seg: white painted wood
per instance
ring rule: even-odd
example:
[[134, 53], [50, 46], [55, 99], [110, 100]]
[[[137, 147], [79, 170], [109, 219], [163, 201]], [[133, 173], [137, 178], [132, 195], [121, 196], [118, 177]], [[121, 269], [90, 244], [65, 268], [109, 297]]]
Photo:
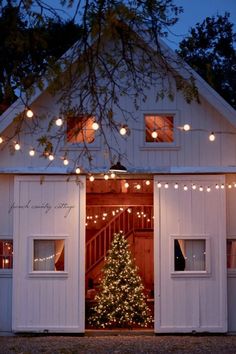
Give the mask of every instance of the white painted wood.
[[[80, 333], [84, 332], [84, 291], [85, 219], [85, 179], [81, 176], [79, 185], [73, 177], [68, 181], [66, 176], [46, 176], [42, 179], [38, 176], [26, 176], [24, 177], [16, 177], [15, 181], [14, 236], [14, 245], [15, 249], [14, 256], [13, 287], [13, 332], [23, 331], [75, 332]], [[45, 237], [58, 238], [65, 238], [67, 249], [65, 256], [67, 255], [65, 272], [49, 272], [45, 274], [33, 272], [32, 263], [32, 239], [44, 239]], [[70, 211], [64, 208], [59, 208], [62, 202], [73, 207]]]
[[[155, 185], [158, 181], [170, 183], [168, 189], [154, 187], [155, 226], [154, 231], [154, 253], [155, 261], [154, 265], [155, 293], [155, 332], [159, 333], [172, 332], [227, 332], [226, 266], [226, 241], [225, 208], [225, 190], [213, 190], [208, 193], [205, 188], [209, 185], [213, 185], [224, 182], [224, 176], [155, 176]], [[210, 244], [210, 255], [210, 264], [207, 271], [197, 273], [191, 272], [184, 274], [177, 272], [172, 275], [173, 253], [173, 237], [182, 238], [200, 239], [204, 236]], [[182, 188], [185, 184], [191, 187], [192, 182], [204, 186], [204, 192], [195, 191], [190, 188], [185, 192]], [[174, 184], [177, 180], [180, 189], [174, 190]]]

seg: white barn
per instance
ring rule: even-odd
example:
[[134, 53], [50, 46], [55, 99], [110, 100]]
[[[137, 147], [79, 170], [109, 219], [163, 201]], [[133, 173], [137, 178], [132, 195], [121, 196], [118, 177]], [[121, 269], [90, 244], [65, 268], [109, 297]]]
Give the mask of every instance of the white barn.
[[[104, 173], [109, 170], [110, 165], [98, 131], [94, 135], [90, 146], [96, 168], [78, 176], [71, 169], [70, 165], [64, 166], [61, 159], [66, 150], [69, 159], [80, 150], [79, 144], [61, 146], [61, 155], [49, 164], [47, 160], [38, 156], [30, 157], [28, 151], [33, 143], [32, 137], [22, 133], [20, 138], [21, 150], [13, 152], [6, 148], [0, 151], [0, 332], [37, 332], [84, 333], [86, 326], [86, 313], [99, 281], [100, 270], [113, 233], [121, 229], [129, 239], [138, 264], [150, 305], [154, 310], [154, 333], [189, 332], [224, 332], [236, 330], [236, 194], [236, 111], [195, 73], [201, 104], [193, 101], [189, 105], [185, 100], [182, 92], [176, 90], [173, 101], [166, 98], [156, 101], [153, 89], [146, 92], [147, 98], [136, 112], [137, 120], [128, 122], [131, 133], [128, 137], [117, 136], [120, 146], [120, 153], [128, 158], [121, 163], [127, 168], [127, 172], [105, 180]], [[58, 111], [56, 98], [46, 91], [37, 92], [31, 102], [31, 109], [39, 116], [49, 111], [56, 116]], [[3, 139], [11, 135], [15, 122], [14, 117], [25, 109], [18, 100], [0, 118], [0, 135]], [[153, 126], [159, 127], [158, 138], [152, 136]], [[216, 137], [215, 141], [209, 141], [209, 135], [212, 131]], [[124, 103], [130, 108], [129, 97], [123, 97]], [[182, 130], [185, 123], [192, 127], [189, 131]], [[96, 181], [89, 179], [92, 173]]]

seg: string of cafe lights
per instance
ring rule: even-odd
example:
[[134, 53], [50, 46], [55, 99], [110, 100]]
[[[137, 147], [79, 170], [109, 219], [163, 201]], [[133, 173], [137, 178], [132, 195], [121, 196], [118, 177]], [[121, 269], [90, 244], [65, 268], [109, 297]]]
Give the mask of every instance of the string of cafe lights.
[[216, 190], [223, 190], [227, 188], [230, 189], [236, 189], [236, 182], [228, 183], [224, 183], [218, 184], [217, 182], [214, 186], [210, 185], [211, 184], [204, 186], [206, 185], [199, 184], [199, 185], [194, 183], [188, 184], [176, 182], [172, 183], [164, 182], [157, 182], [156, 185], [158, 189], [166, 189], [166, 190], [172, 187], [173, 189], [177, 190], [181, 189], [185, 191], [189, 191], [190, 190], [204, 192], [202, 191], [210, 192], [215, 189]]
[[[186, 132], [194, 132], [199, 131], [209, 133], [208, 138], [210, 142], [214, 142], [216, 139], [216, 135], [225, 134], [236, 135], [236, 132], [220, 131], [209, 131], [205, 129], [199, 129], [191, 128], [190, 124], [187, 123], [182, 126], [177, 127], [177, 129]], [[68, 166], [71, 162], [68, 156], [67, 152], [62, 156], [57, 156], [51, 152], [47, 156], [48, 160], [51, 162], [57, 158], [61, 160], [64, 166]], [[125, 137], [130, 135], [130, 129], [127, 124], [120, 124], [119, 128], [119, 132], [121, 136]], [[28, 151], [29, 156], [33, 158], [38, 154], [36, 153], [43, 153], [31, 146]], [[34, 113], [30, 107], [26, 107], [25, 112], [26, 117], [30, 119], [34, 119]], [[55, 118], [55, 126], [60, 127], [64, 124], [64, 120], [60, 117]], [[20, 141], [15, 140], [13, 146], [16, 151], [21, 151], [21, 146]], [[100, 127], [97, 121], [92, 122], [92, 129], [95, 131], [99, 130]], [[158, 129], [154, 129], [151, 133], [152, 139], [158, 139]], [[82, 171], [81, 167], [77, 166], [75, 168], [75, 173], [79, 175]], [[4, 143], [5, 140], [3, 136], [0, 136], [0, 144]], [[95, 177], [92, 175], [90, 175], [89, 180], [94, 182]], [[107, 180], [109, 179], [109, 175], [104, 173], [104, 179]], [[115, 179], [115, 174], [111, 172], [110, 177]], [[136, 130], [138, 129], [133, 129]]]

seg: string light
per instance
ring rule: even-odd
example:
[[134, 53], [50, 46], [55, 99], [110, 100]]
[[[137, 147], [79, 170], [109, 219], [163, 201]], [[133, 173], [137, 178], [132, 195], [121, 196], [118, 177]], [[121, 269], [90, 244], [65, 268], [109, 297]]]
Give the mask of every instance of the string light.
[[206, 192], [210, 192], [211, 190], [212, 189], [208, 186], [206, 190], [208, 191]]
[[145, 184], [146, 182], [146, 185], [150, 185], [151, 181], [150, 183], [150, 180], [146, 180]]
[[184, 185], [183, 189], [185, 190], [183, 191], [187, 191], [188, 189], [187, 185]]
[[221, 184], [221, 189], [224, 189], [225, 188], [224, 184]]
[[195, 188], [197, 188], [195, 184], [192, 184], [192, 189], [195, 190], [197, 189]]
[[89, 179], [92, 183], [95, 179], [93, 175], [92, 174], [89, 178]]
[[109, 179], [109, 175], [107, 174], [105, 174], [104, 177], [105, 180], [108, 180]]
[[230, 185], [229, 183], [228, 188], [231, 189], [232, 187], [231, 183]]
[[78, 166], [75, 170], [76, 175], [77, 174], [80, 174], [81, 172], [81, 170]]
[[153, 131], [151, 134], [152, 138], [155, 139], [159, 136], [158, 135], [157, 131]]
[[157, 184], [158, 189], [159, 187], [160, 189], [162, 185], [159, 181]]
[[67, 157], [64, 157], [63, 159], [63, 163], [66, 167], [69, 163], [69, 159], [68, 161]]
[[55, 123], [58, 127], [62, 126], [63, 122], [64, 121], [60, 118], [57, 118], [55, 122]]
[[122, 126], [119, 131], [119, 133], [123, 136], [127, 134], [127, 126]]
[[168, 183], [165, 183], [164, 188], [166, 189], [170, 188], [169, 187]]
[[189, 124], [184, 124], [183, 129], [185, 131], [189, 131], [191, 128]]
[[201, 185], [199, 188], [200, 193], [201, 192], [203, 191], [203, 187]]
[[3, 143], [3, 139], [0, 135], [0, 144]]
[[51, 162], [52, 161], [54, 160], [54, 156], [51, 152], [48, 156], [48, 158]]
[[14, 149], [17, 151], [19, 151], [21, 147], [19, 143], [17, 141], [14, 146]]
[[178, 183], [175, 183], [174, 186], [175, 189], [178, 189], [179, 187]]
[[141, 189], [141, 185], [139, 184], [137, 184], [136, 187], [137, 190], [140, 190]]
[[124, 185], [126, 189], [127, 188], [129, 187], [129, 183], [127, 182], [126, 181]]
[[209, 139], [211, 142], [215, 141], [215, 136], [214, 132], [211, 132], [210, 136], [209, 134]]
[[92, 123], [92, 129], [96, 131], [97, 130], [99, 129], [99, 125], [96, 121]]
[[29, 150], [29, 154], [31, 157], [35, 156], [35, 149], [33, 148]]
[[33, 111], [31, 109], [27, 109], [26, 114], [26, 115], [28, 118], [32, 118], [34, 115]]
[[215, 187], [215, 189], [219, 190], [218, 189], [220, 188], [218, 184], [216, 184]]
[[116, 175], [113, 171], [110, 176], [111, 176], [112, 180], [113, 179], [117, 176]]

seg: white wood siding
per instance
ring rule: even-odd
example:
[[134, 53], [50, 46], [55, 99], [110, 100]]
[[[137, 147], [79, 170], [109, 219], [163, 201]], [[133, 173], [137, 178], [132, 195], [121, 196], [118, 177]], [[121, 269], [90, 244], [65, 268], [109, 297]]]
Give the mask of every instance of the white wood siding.
[[[0, 175], [0, 240], [11, 239], [13, 238], [13, 214], [9, 210], [10, 206], [13, 202], [13, 185], [14, 179], [12, 176], [4, 175]], [[11, 332], [12, 328], [12, 270], [0, 270], [0, 332]]]
[[[58, 177], [46, 177], [42, 180], [38, 177], [17, 177], [15, 183], [14, 238], [14, 245], [15, 249], [14, 256], [13, 287], [13, 331], [19, 331], [84, 332], [84, 265], [85, 259], [84, 255], [85, 201], [85, 187], [83, 177], [79, 185], [74, 178], [67, 182], [67, 177]], [[65, 238], [67, 248], [65, 255], [66, 273], [61, 276], [57, 274], [32, 274], [32, 238], [40, 239], [46, 236]], [[66, 217], [68, 211], [63, 208], [56, 208], [61, 202], [74, 206]], [[51, 208], [49, 212], [39, 207], [45, 203], [51, 204]], [[30, 201], [30, 207], [24, 206]]]
[[[227, 328], [226, 283], [226, 257], [225, 194], [223, 190], [213, 190], [209, 193], [191, 189], [191, 184], [202, 185], [205, 190], [208, 185], [213, 186], [224, 181], [224, 177], [216, 176], [161, 176], [155, 178], [155, 181], [169, 182], [169, 189], [154, 187], [155, 193], [154, 205], [155, 209], [154, 255], [155, 259], [155, 332], [189, 332], [196, 331], [225, 332]], [[209, 240], [210, 246], [209, 254], [210, 264], [209, 274], [176, 274], [171, 267], [174, 255], [171, 245], [173, 237], [179, 238], [188, 236], [194, 240], [204, 236]], [[173, 186], [175, 181], [179, 182], [180, 188], [176, 191]], [[183, 191], [183, 184], [188, 185], [189, 191]]]

